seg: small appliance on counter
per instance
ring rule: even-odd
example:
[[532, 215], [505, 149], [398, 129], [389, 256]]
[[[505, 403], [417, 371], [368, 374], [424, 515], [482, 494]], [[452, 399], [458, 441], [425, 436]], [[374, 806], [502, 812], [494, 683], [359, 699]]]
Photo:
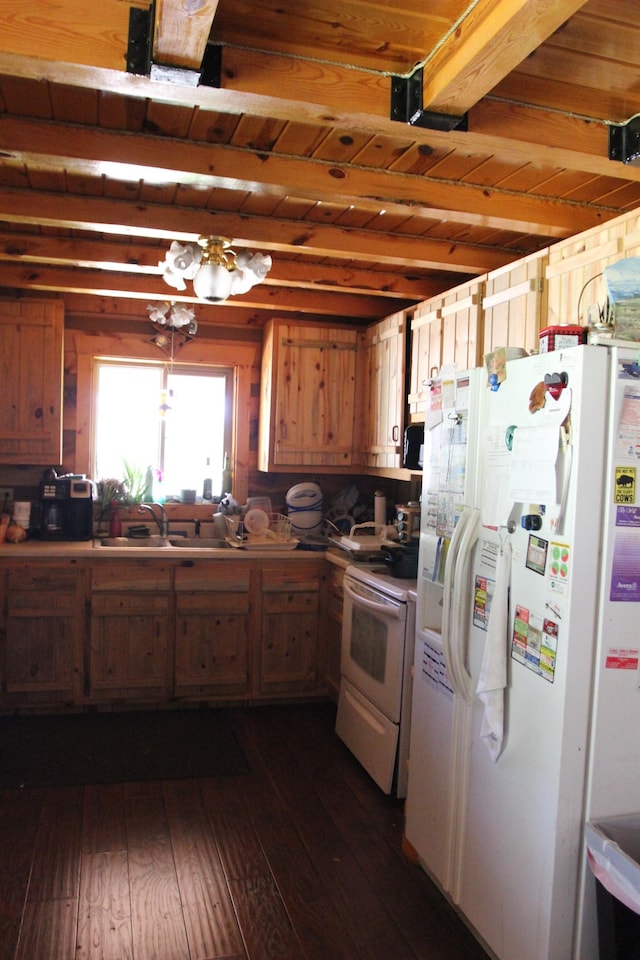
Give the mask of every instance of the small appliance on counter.
[[94, 483], [83, 475], [68, 475], [57, 477], [53, 471], [47, 471], [40, 488], [40, 514], [39, 535], [41, 539], [63, 541], [81, 541], [91, 539], [93, 534], [93, 505]]

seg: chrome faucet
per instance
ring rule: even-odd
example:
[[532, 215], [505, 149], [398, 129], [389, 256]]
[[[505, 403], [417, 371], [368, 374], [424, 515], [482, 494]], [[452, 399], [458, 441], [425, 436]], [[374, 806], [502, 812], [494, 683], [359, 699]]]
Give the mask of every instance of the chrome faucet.
[[[138, 513], [142, 514], [145, 510], [150, 512], [158, 527], [161, 536], [165, 539], [168, 535], [168, 521], [164, 505], [159, 503], [152, 503], [150, 504], [144, 503], [139, 506]], [[157, 514], [155, 507], [159, 512]]]

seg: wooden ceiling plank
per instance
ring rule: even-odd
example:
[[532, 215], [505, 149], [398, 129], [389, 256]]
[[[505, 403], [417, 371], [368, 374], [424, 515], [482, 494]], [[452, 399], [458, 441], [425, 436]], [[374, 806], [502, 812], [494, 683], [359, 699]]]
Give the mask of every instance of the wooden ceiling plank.
[[[451, 182], [453, 174], [441, 179], [349, 166], [337, 167], [333, 164], [271, 154], [266, 155], [218, 144], [211, 145], [179, 140], [168, 143], [166, 138], [122, 134], [90, 128], [55, 126], [45, 121], [32, 121], [0, 116], [0, 149], [10, 156], [37, 164], [51, 157], [72, 169], [74, 159], [76, 172], [111, 174], [117, 178], [186, 183], [263, 191], [270, 188], [282, 195], [296, 191], [311, 199], [335, 198], [339, 193], [345, 204], [375, 197], [375, 204], [410, 204], [413, 213], [421, 206], [434, 217], [456, 218], [463, 222], [492, 224], [498, 229], [508, 227], [547, 237], [563, 237], [595, 225], [602, 220], [602, 213], [593, 208], [515, 194], [472, 184]], [[236, 180], [240, 168], [243, 174], [243, 181]]]
[[574, 13], [584, 5], [585, 0], [557, 0], [551, 3], [542, 3], [538, 0], [479, 0], [448, 38], [426, 62], [423, 77], [423, 108], [436, 112], [455, 115], [463, 115], [493, 88]]
[[209, 37], [211, 26], [218, 8], [218, 0], [156, 0], [153, 48], [153, 61], [158, 64], [199, 71]]
[[0, 18], [1, 27], [0, 32], [2, 49], [11, 54], [27, 57], [43, 56], [44, 60], [54, 60], [115, 70], [125, 70], [129, 28], [129, 7], [147, 8], [149, 4], [140, 0], [124, 3], [119, 0], [72, 0], [61, 5], [47, 0], [3, 0]]

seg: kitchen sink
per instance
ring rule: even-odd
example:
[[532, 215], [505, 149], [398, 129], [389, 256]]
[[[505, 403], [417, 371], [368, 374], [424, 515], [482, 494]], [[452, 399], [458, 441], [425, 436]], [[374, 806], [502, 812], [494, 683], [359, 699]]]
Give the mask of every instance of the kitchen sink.
[[156, 535], [151, 535], [147, 537], [124, 537], [106, 538], [96, 543], [97, 547], [116, 548], [138, 548], [147, 549], [170, 548], [196, 548], [200, 549], [225, 548], [229, 546], [225, 540], [216, 538], [184, 537], [175, 536], [167, 538]]
[[117, 548], [152, 548], [154, 549], [172, 546], [170, 542], [167, 538], [156, 535], [151, 535], [147, 537], [120, 537], [106, 538], [100, 541], [99, 546]]

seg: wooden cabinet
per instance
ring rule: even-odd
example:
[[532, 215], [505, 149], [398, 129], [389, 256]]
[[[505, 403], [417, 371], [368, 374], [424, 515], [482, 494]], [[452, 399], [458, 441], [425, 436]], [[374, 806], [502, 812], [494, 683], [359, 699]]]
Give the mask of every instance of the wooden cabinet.
[[342, 631], [344, 594], [343, 585], [345, 569], [327, 561], [324, 596], [322, 609], [323, 629], [326, 635], [326, 685], [329, 696], [337, 703], [340, 686]]
[[62, 383], [63, 361], [63, 302], [54, 300], [26, 299], [18, 302], [0, 301], [0, 378], [3, 390], [3, 402], [0, 408], [0, 463], [59, 465], [62, 459]]
[[170, 567], [158, 560], [119, 561], [96, 564], [92, 572], [88, 675], [88, 692], [90, 700], [129, 701], [163, 700], [170, 695], [173, 685], [172, 637], [173, 631], [170, 590], [171, 578]]
[[467, 284], [461, 285], [440, 296], [431, 299], [417, 306], [411, 318], [411, 362], [408, 400], [410, 421], [423, 423], [428, 402], [431, 380], [436, 377], [443, 366], [453, 366], [458, 370], [473, 368], [482, 364], [482, 299], [486, 277], [484, 276]]
[[83, 575], [75, 562], [55, 563], [34, 561], [5, 567], [0, 573], [2, 588], [1, 672], [2, 676], [1, 699], [9, 706], [25, 705], [34, 706], [58, 705], [77, 702], [82, 694], [81, 671], [81, 647], [84, 624]]
[[263, 346], [259, 434], [258, 468], [265, 471], [307, 472], [311, 469], [328, 471], [349, 467], [358, 461], [354, 440], [356, 389], [356, 364], [358, 333], [353, 327], [321, 326], [310, 324], [293, 324], [275, 319], [266, 325]]
[[319, 602], [324, 561], [302, 560], [294, 564], [265, 564], [262, 569], [261, 584], [261, 608], [260, 641], [256, 648], [257, 666], [257, 692], [261, 695], [295, 695], [316, 693], [324, 690], [325, 660], [325, 634], [319, 630]]
[[492, 272], [487, 275], [483, 300], [483, 325], [482, 356], [499, 347], [521, 347], [529, 353], [539, 351], [539, 331], [547, 325], [547, 287], [545, 272], [548, 260], [548, 250], [545, 249]]
[[[0, 708], [61, 709], [66, 706], [163, 704], [176, 699], [211, 701], [263, 701], [321, 696], [327, 693], [327, 632], [320, 625], [321, 598], [325, 598], [326, 563], [323, 556], [288, 555], [284, 558], [177, 559], [152, 558], [50, 561], [0, 561]], [[339, 676], [339, 662], [333, 649], [331, 671]], [[342, 604], [334, 599], [336, 616]]]
[[359, 359], [363, 389], [359, 402], [362, 418], [361, 445], [364, 467], [379, 468], [402, 468], [404, 414], [406, 398], [405, 367], [406, 339], [406, 315], [402, 310], [366, 328]]
[[230, 563], [220, 560], [194, 560], [177, 567], [175, 573], [175, 696], [206, 699], [220, 697], [247, 697], [250, 693], [249, 656], [252, 566], [250, 562], [236, 560]]

